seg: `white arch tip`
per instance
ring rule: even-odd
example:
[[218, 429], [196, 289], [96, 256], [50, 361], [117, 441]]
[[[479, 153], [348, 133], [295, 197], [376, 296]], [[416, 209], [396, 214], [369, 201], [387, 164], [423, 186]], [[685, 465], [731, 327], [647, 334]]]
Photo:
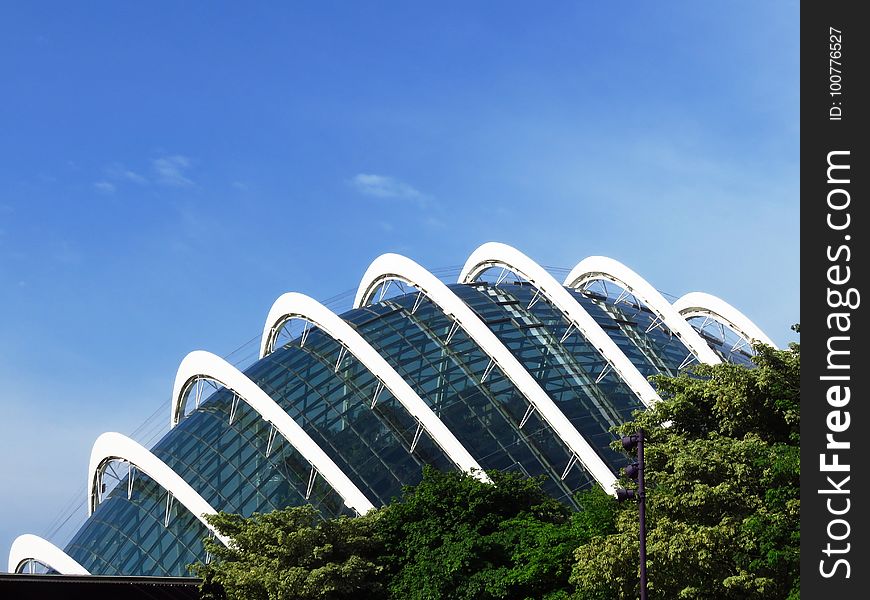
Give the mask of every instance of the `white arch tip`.
[[13, 542], [9, 552], [8, 567], [8, 573], [16, 573], [23, 563], [29, 560], [38, 562], [64, 575], [77, 575], [86, 576], [90, 575], [89, 571], [62, 550], [50, 542], [38, 536], [31, 534], [24, 534], [17, 537]]
[[99, 504], [99, 485], [105, 465], [112, 460], [125, 460], [149, 477], [166, 490], [188, 510], [225, 545], [229, 543], [229, 539], [218, 532], [216, 528], [206, 520], [205, 515], [216, 514], [216, 510], [178, 474], [150, 451], [125, 435], [115, 432], [106, 432], [99, 436], [93, 446], [89, 463], [87, 495], [88, 499], [88, 515], [91, 515]]
[[617, 260], [603, 256], [590, 256], [579, 262], [571, 271], [564, 281], [565, 287], [578, 288], [589, 281], [600, 279], [612, 282], [622, 287], [659, 316], [667, 327], [674, 332], [693, 355], [702, 363], [717, 364], [723, 361], [701, 337], [661, 294], [647, 281], [637, 273]]
[[261, 341], [261, 357], [270, 353], [276, 336], [282, 325], [290, 318], [304, 318], [340, 344], [372, 373], [396, 399], [422, 426], [432, 439], [459, 468], [467, 472], [480, 471], [483, 477], [488, 478], [474, 458], [396, 370], [349, 324], [331, 310], [309, 296], [296, 292], [289, 292], [282, 295], [275, 301], [268, 314]]
[[681, 297], [673, 303], [674, 309], [686, 319], [694, 317], [709, 317], [726, 325], [748, 342], [757, 341], [777, 349], [776, 344], [753, 322], [740, 311], [725, 301], [711, 294], [703, 292], [690, 292]]
[[474, 281], [488, 269], [499, 266], [510, 270], [531, 283], [552, 305], [556, 307], [602, 356], [611, 365], [622, 380], [644, 405], [651, 407], [659, 400], [658, 394], [625, 354], [579, 302], [551, 275], [542, 267], [520, 251], [503, 243], [487, 242], [479, 247], [471, 254], [463, 267], [458, 279], [458, 283], [470, 283]]
[[316, 470], [343, 499], [345, 504], [362, 515], [375, 507], [360, 490], [294, 419], [249, 377], [222, 358], [210, 352], [200, 350], [189, 353], [179, 365], [173, 389], [172, 426], [176, 425], [183, 415], [186, 389], [190, 382], [202, 377], [211, 379], [231, 390], [266, 421], [272, 424], [278, 431]]

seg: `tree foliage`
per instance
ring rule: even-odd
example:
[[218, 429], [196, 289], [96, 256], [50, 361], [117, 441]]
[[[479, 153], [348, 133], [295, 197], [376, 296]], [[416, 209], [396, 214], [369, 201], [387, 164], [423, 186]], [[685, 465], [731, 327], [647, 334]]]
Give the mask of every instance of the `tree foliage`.
[[279, 599], [324, 600], [383, 598], [382, 569], [373, 559], [381, 553], [379, 538], [376, 534], [377, 512], [358, 518], [341, 517], [323, 521], [311, 505], [244, 517], [223, 513], [206, 517], [221, 533], [232, 538], [233, 543], [228, 547], [215, 540], [206, 539], [206, 547], [213, 557], [212, 563], [194, 565], [194, 571], [203, 578], [204, 597], [253, 600]]
[[[645, 445], [647, 495], [647, 549], [650, 596], [662, 598], [799, 598], [799, 388], [800, 354], [797, 345], [784, 352], [759, 345], [755, 370], [731, 364], [696, 367], [694, 376], [658, 377], [656, 383], [663, 401], [619, 429], [625, 435], [643, 427], [649, 442]], [[584, 599], [637, 597], [637, 506], [623, 505], [616, 520], [617, 533], [598, 537], [577, 548], [571, 582], [576, 586], [575, 597]]]
[[495, 486], [461, 472], [442, 473], [427, 467], [420, 484], [406, 487], [402, 498], [363, 517], [320, 521], [312, 507], [293, 508], [248, 518], [222, 513], [208, 518], [221, 533], [233, 539], [230, 548], [210, 539], [206, 545], [214, 560], [195, 566], [196, 573], [204, 579], [203, 589], [211, 598], [248, 599], [404, 599], [568, 599], [573, 549], [595, 536], [614, 531], [615, 503], [600, 488], [577, 495], [584, 510], [577, 514], [541, 490], [539, 481], [496, 471], [488, 473]]
[[496, 471], [489, 473], [494, 485], [485, 484], [465, 473], [442, 473], [427, 468], [419, 485], [406, 488], [402, 499], [386, 508], [378, 522], [385, 544], [391, 598], [510, 599], [567, 597], [572, 552], [580, 543], [611, 530], [616, 507], [604, 492], [596, 489], [582, 494], [578, 499], [588, 509], [577, 514], [542, 491], [538, 481]]

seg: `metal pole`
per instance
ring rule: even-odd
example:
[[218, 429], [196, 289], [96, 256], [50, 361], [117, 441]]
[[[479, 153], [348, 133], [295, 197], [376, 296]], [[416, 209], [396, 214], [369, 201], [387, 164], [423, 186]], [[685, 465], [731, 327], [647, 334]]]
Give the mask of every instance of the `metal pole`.
[[639, 508], [639, 531], [640, 553], [640, 600], [647, 600], [646, 542], [645, 505], [644, 470], [644, 433], [642, 429], [638, 429], [638, 436], [637, 454], [638, 458], [638, 486]]

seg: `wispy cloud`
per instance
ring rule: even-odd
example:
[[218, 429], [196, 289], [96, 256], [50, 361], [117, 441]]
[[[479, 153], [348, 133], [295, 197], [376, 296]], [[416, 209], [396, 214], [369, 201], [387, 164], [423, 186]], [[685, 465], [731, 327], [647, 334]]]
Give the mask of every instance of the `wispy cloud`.
[[130, 169], [119, 163], [115, 163], [106, 169], [108, 178], [117, 181], [134, 183], [140, 185], [144, 185], [148, 183], [148, 179], [142, 175]]
[[191, 162], [189, 158], [182, 155], [172, 155], [158, 158], [152, 161], [152, 166], [156, 176], [156, 182], [165, 185], [175, 187], [188, 187], [194, 185], [194, 182], [185, 174], [191, 166]]
[[116, 186], [112, 183], [108, 181], [102, 180], [94, 183], [93, 185], [95, 189], [99, 192], [106, 194], [113, 194], [116, 190]]
[[181, 156], [168, 156], [153, 160], [154, 177], [152, 179], [130, 168], [119, 162], [115, 162], [104, 168], [104, 177], [93, 184], [94, 188], [98, 191], [105, 194], [114, 194], [118, 189], [130, 184], [144, 186], [154, 183], [175, 186], [184, 186], [193, 184], [182, 172], [190, 165], [188, 158]]
[[104, 169], [104, 177], [92, 184], [95, 189], [104, 194], [114, 194], [118, 189], [130, 184], [145, 186], [154, 184], [171, 187], [189, 187], [195, 185], [194, 181], [186, 174], [192, 166], [191, 158], [181, 155], [166, 155], [151, 160], [151, 175], [144, 175], [118, 162], [112, 163]]
[[381, 198], [388, 198], [412, 200], [424, 208], [429, 199], [427, 196], [411, 185], [394, 177], [375, 174], [360, 173], [351, 178], [351, 183], [356, 190], [364, 195]]

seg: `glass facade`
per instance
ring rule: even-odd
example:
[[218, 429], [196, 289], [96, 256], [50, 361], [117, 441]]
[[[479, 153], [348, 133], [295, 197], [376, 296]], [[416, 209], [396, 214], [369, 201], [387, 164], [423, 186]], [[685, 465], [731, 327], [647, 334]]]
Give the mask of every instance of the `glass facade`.
[[167, 492], [145, 475], [135, 475], [131, 494], [126, 479], [119, 483], [100, 504], [64, 550], [92, 574], [107, 575], [128, 575], [175, 576], [186, 574], [188, 565], [204, 558], [203, 540], [211, 533], [197, 518], [176, 502], [169, 501]]
[[[546, 491], [571, 505], [574, 493], [595, 483], [555, 432], [483, 350], [432, 301], [411, 291], [341, 315], [391, 366], [442, 421], [483, 468], [542, 476]], [[304, 339], [297, 337], [247, 368], [245, 373], [289, 414], [376, 507], [400, 495], [402, 486], [419, 482], [424, 464], [444, 470], [457, 468], [445, 452], [363, 364], [334, 339], [315, 328]], [[336, 491], [318, 474], [297, 450], [233, 392], [221, 387], [193, 410], [151, 449], [154, 454], [180, 475], [215, 509], [246, 515], [310, 503], [325, 517], [353, 514]], [[611, 449], [612, 427], [631, 418], [643, 405], [601, 355], [534, 287], [525, 282], [481, 283], [448, 286], [479, 316], [614, 471], [625, 465], [625, 456]], [[66, 547], [65, 551], [95, 575], [187, 575], [187, 565], [205, 559], [202, 541], [210, 531], [154, 481], [133, 469], [133, 483], [122, 477]], [[685, 346], [655, 319], [648, 309], [627, 298], [592, 289], [569, 291], [644, 376], [675, 374], [692, 362]], [[730, 339], [718, 339], [698, 323], [692, 323], [726, 361], [747, 362], [750, 354]]]

